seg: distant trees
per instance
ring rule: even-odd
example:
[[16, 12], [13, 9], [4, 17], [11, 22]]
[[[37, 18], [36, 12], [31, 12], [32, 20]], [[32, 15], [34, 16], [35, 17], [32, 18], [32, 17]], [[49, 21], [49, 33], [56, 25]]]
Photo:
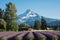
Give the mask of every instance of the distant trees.
[[40, 21], [36, 20], [34, 24], [34, 29], [38, 30], [42, 28], [40, 26]]
[[51, 27], [54, 31], [55, 30], [60, 31], [60, 23], [59, 25], [55, 25]]
[[[34, 25], [34, 29], [39, 30], [39, 29], [43, 30], [47, 30], [47, 25], [46, 21], [43, 17], [42, 15], [41, 17], [41, 21], [36, 20], [35, 21]], [[41, 25], [40, 23], [41, 22]]]
[[60, 31], [60, 25], [58, 25], [57, 28], [58, 31]]
[[20, 24], [21, 29], [22, 28], [26, 28], [31, 27], [27, 24]]
[[42, 15], [41, 17], [41, 29], [44, 30], [46, 29], [47, 31], [47, 25], [46, 21]]
[[[35, 20], [34, 27], [34, 29], [39, 30], [39, 29], [42, 30], [47, 30], [47, 23], [43, 16], [41, 16], [41, 21], [37, 20]], [[40, 25], [40, 23], [41, 23], [41, 24]]]
[[20, 24], [19, 26], [19, 30], [27, 29], [26, 30], [30, 27], [28, 24]]

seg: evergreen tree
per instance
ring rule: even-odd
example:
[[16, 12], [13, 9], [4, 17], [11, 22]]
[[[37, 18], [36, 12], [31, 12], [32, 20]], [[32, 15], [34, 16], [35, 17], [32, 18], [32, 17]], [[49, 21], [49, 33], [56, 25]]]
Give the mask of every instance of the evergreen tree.
[[4, 12], [0, 7], [0, 19], [4, 18], [3, 17], [3, 12]]
[[7, 4], [6, 3], [6, 7], [7, 7], [5, 12], [5, 16], [9, 17], [8, 18], [7, 21], [9, 18], [9, 21], [14, 21], [15, 22], [16, 17], [16, 13], [17, 11], [15, 6], [16, 5], [10, 2]]
[[[17, 10], [16, 9], [15, 4], [14, 4], [10, 2], [7, 4], [6, 3], [6, 8], [4, 16], [4, 18], [7, 23], [7, 29], [10, 30], [14, 31], [14, 29], [16, 26], [15, 27], [16, 21], [15, 23], [16, 19], [16, 14]], [[11, 30], [11, 28], [12, 28], [12, 29]]]
[[46, 21], [42, 15], [41, 17], [41, 29], [44, 30], [46, 29], [47, 31], [47, 25]]
[[34, 29], [38, 30], [41, 29], [40, 26], [40, 22], [37, 20], [36, 20], [34, 25]]
[[0, 31], [6, 31], [6, 25], [7, 23], [3, 20], [5, 19], [0, 19]]
[[4, 14], [4, 12], [0, 7], [0, 31], [6, 31], [6, 22], [3, 18]]

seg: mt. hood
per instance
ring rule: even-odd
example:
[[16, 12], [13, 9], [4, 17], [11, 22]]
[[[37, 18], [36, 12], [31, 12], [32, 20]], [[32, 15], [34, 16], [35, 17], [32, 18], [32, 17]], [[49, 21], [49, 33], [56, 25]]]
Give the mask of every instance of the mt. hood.
[[[33, 11], [29, 9], [27, 9], [24, 13], [19, 15], [17, 21], [18, 24], [20, 24], [24, 23], [29, 25], [32, 26], [34, 25], [35, 20], [37, 20], [41, 21], [41, 16], [40, 16], [36, 13]], [[59, 21], [56, 19], [48, 18], [44, 17], [44, 18], [47, 22], [48, 26], [51, 22], [55, 21]]]
[[29, 9], [27, 10], [25, 10], [27, 11], [22, 14], [18, 16], [18, 17], [17, 23], [19, 24], [24, 23], [31, 25], [33, 25], [35, 20], [39, 20], [40, 22], [40, 16], [36, 13]]

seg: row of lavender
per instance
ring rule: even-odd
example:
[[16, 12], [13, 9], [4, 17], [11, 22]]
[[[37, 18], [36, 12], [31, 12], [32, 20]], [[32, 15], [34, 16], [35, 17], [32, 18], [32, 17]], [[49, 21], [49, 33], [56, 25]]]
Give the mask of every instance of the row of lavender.
[[39, 32], [0, 32], [0, 40], [60, 40], [60, 32], [54, 31], [43, 31]]

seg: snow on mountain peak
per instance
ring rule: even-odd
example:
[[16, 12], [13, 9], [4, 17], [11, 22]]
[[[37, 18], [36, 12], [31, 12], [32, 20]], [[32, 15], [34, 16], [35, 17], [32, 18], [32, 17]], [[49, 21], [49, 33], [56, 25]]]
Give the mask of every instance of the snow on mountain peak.
[[31, 11], [26, 15], [29, 17], [35, 17], [37, 15], [32, 11]]
[[30, 21], [33, 22], [36, 20], [40, 20], [40, 16], [32, 10], [29, 9], [27, 10], [22, 14], [18, 16], [19, 20], [18, 18], [17, 23], [26, 23], [24, 22], [29, 23]]
[[29, 10], [26, 11], [27, 15], [26, 13], [26, 16], [24, 16], [20, 19], [30, 18], [28, 17], [33, 17], [37, 16], [36, 13], [29, 9]]

